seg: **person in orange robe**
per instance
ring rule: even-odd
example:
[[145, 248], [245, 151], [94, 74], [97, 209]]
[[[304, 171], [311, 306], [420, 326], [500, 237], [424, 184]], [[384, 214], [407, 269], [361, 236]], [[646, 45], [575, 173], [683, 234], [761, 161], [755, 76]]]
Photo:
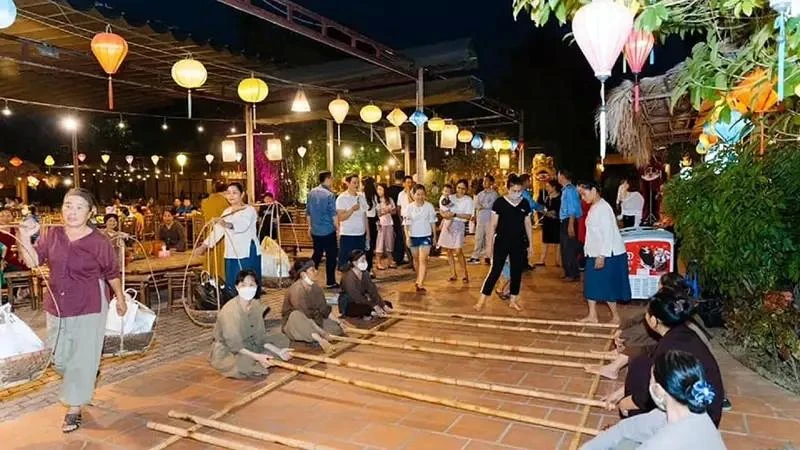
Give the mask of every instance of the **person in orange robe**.
[[[202, 200], [201, 205], [201, 209], [205, 223], [208, 223], [212, 219], [220, 217], [229, 204], [224, 194], [227, 188], [226, 183], [215, 183], [215, 193], [210, 194], [208, 198]], [[224, 276], [225, 266], [224, 256], [225, 254], [225, 247], [224, 242], [221, 242], [209, 251], [209, 257], [204, 263], [203, 268], [215, 277]], [[206, 227], [206, 234], [212, 227]]]

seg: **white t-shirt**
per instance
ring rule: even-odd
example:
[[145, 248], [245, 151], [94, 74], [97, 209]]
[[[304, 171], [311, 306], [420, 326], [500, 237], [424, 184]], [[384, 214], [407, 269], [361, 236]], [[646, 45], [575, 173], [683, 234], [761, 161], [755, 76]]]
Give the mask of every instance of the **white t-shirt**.
[[635, 216], [635, 226], [638, 227], [640, 223], [645, 202], [644, 197], [638, 192], [628, 192], [623, 198], [621, 204], [621, 214], [624, 216]]
[[405, 214], [405, 207], [414, 201], [411, 193], [404, 190], [399, 193], [397, 203], [397, 207], [399, 211], [399, 215], [404, 218]]
[[359, 203], [360, 209], [352, 213], [350, 217], [340, 222], [339, 234], [347, 236], [360, 236], [366, 234], [365, 221], [366, 214], [368, 207], [364, 196], [360, 194], [352, 195], [346, 191], [339, 195], [336, 201], [336, 208], [337, 212], [346, 211], [353, 207], [357, 203]]
[[225, 222], [229, 223], [234, 227], [231, 229], [227, 229], [217, 222], [207, 238], [204, 242], [207, 248], [213, 248], [220, 239], [225, 238], [225, 259], [241, 259], [248, 258], [250, 254], [251, 243], [255, 243], [255, 250], [257, 255], [261, 255], [261, 247], [259, 243], [257, 232], [257, 212], [252, 206], [246, 205], [243, 209], [231, 214], [234, 208], [230, 207], [226, 208], [221, 216]]
[[409, 227], [410, 237], [426, 237], [432, 235], [432, 229], [431, 224], [436, 224], [436, 214], [432, 205], [426, 201], [422, 206], [418, 206], [416, 202], [408, 204], [403, 210], [404, 218], [403, 225]]
[[[449, 207], [451, 212], [457, 215], [466, 214], [472, 216], [474, 212], [474, 206], [473, 201], [471, 196], [465, 195], [459, 199], [455, 194], [450, 196], [451, 203]], [[457, 221], [467, 222], [470, 220], [456, 217], [452, 220]]]
[[[378, 200], [376, 196], [375, 198], [374, 196], [372, 206], [370, 209], [368, 201], [367, 203], [369, 209], [367, 210], [366, 215], [369, 218], [373, 218], [377, 217], [377, 212], [376, 208], [378, 204]], [[361, 194], [364, 198], [366, 202], [366, 196], [362, 193], [363, 194]]]
[[584, 245], [584, 251], [587, 257], [592, 257], [602, 256], [609, 257], [627, 253], [625, 245], [620, 233], [613, 210], [605, 200], [601, 199], [592, 205], [587, 215], [586, 224], [586, 241]]

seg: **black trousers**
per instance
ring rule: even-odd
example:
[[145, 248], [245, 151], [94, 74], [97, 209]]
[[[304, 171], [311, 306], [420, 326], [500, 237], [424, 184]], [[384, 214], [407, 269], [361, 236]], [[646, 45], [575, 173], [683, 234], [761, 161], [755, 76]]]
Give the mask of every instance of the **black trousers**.
[[336, 233], [335, 232], [325, 236], [320, 236], [312, 235], [313, 245], [313, 251], [312, 258], [317, 268], [321, 262], [323, 253], [325, 253], [326, 267], [326, 284], [331, 285], [336, 283], [335, 276], [338, 254], [338, 250]]
[[622, 219], [623, 228], [628, 228], [633, 227], [636, 225], [635, 220], [635, 216], [624, 215], [623, 214]]
[[491, 268], [483, 284], [481, 293], [487, 296], [491, 295], [502, 272], [507, 257], [510, 263], [510, 294], [515, 296], [519, 294], [520, 290], [522, 273], [527, 264], [527, 255], [528, 245], [521, 243], [526, 239], [497, 239], [495, 234], [493, 249]]
[[395, 236], [394, 247], [392, 254], [394, 261], [398, 264], [402, 263], [404, 258], [405, 252], [405, 239], [404, 230], [402, 224], [402, 219], [397, 215], [393, 215], [393, 224]]
[[580, 275], [578, 259], [580, 248], [580, 244], [577, 239], [577, 219], [574, 220], [574, 237], [569, 237], [568, 229], [569, 225], [569, 219], [565, 219], [561, 221], [560, 234], [560, 247], [562, 259], [562, 265], [564, 269], [565, 276], [569, 278], [578, 278]]
[[366, 253], [368, 264], [368, 271], [372, 273], [377, 238], [378, 228], [377, 226], [378, 222], [378, 217], [368, 217], [369, 239], [369, 249]]

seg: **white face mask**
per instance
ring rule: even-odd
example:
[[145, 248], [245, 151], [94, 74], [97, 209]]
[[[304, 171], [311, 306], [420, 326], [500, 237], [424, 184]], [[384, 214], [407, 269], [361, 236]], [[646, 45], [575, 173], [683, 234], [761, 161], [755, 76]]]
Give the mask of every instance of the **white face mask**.
[[655, 391], [656, 384], [649, 384], [649, 390], [650, 396], [657, 408], [663, 411], [666, 411], [666, 400], [662, 397], [658, 396]]
[[251, 300], [256, 296], [257, 287], [253, 286], [245, 286], [243, 287], [237, 287], [238, 296], [242, 299], [247, 300]]
[[314, 282], [305, 272], [302, 274], [302, 278], [305, 283], [310, 286], [314, 284]]
[[368, 263], [366, 261], [360, 260], [359, 260], [356, 265], [355, 267], [359, 270], [363, 272], [366, 271], [368, 267]]
[[521, 193], [517, 192], [509, 192], [508, 195], [508, 197], [510, 200], [515, 202], [520, 200], [521, 198]]

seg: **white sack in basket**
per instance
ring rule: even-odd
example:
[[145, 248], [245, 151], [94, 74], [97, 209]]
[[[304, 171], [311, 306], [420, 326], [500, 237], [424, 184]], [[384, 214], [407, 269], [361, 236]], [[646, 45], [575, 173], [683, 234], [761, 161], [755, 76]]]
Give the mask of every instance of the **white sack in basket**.
[[124, 334], [138, 334], [150, 332], [153, 330], [156, 317], [156, 313], [146, 306], [138, 302], [138, 308], [133, 325], [130, 331], [126, 329]]
[[45, 348], [42, 341], [28, 325], [17, 316], [11, 312], [11, 305], [7, 304], [0, 307], [0, 359], [4, 359], [28, 353], [39, 351]]
[[291, 266], [288, 255], [282, 249], [273, 239], [266, 237], [261, 241], [261, 251], [262, 249], [261, 260], [262, 276], [269, 278], [283, 278], [288, 277]]
[[118, 335], [122, 333], [128, 334], [133, 327], [136, 315], [139, 307], [139, 303], [135, 301], [137, 293], [134, 289], [129, 289], [125, 292], [127, 307], [126, 314], [122, 317], [118, 315], [116, 306], [118, 301], [115, 296], [111, 301], [108, 310], [105, 335]]

